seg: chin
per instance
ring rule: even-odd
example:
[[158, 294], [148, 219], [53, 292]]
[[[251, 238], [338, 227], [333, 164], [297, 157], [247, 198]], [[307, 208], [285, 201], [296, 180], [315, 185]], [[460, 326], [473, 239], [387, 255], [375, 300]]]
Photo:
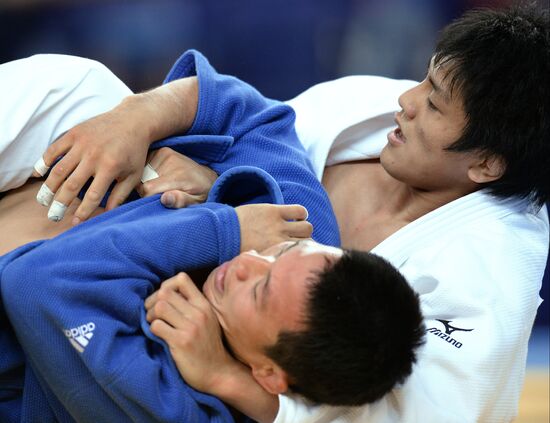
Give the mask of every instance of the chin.
[[210, 301], [211, 299], [212, 286], [214, 282], [215, 273], [217, 268], [214, 268], [207, 277], [202, 287], [202, 291], [206, 298]]
[[389, 151], [388, 144], [386, 144], [386, 145], [381, 151], [379, 159], [381, 165], [385, 171], [391, 174], [390, 169], [395, 166], [395, 158], [390, 157], [392, 156], [391, 151]]
[[388, 175], [397, 180], [403, 182], [405, 182], [406, 177], [404, 177], [407, 173], [406, 162], [399, 160], [393, 155], [391, 150], [386, 147], [381, 151], [379, 160], [382, 167]]

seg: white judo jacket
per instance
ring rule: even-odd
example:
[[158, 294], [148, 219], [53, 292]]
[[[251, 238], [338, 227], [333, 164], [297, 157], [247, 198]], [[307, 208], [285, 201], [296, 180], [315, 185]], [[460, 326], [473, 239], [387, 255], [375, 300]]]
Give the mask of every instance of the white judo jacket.
[[[528, 339], [540, 300], [539, 293], [548, 252], [549, 230], [546, 206], [539, 211], [526, 201], [517, 199], [499, 200], [481, 190], [450, 203], [405, 226], [374, 248], [372, 252], [385, 257], [400, 270], [419, 295], [427, 329], [426, 338], [411, 376], [404, 384], [374, 404], [358, 407], [315, 406], [289, 396], [280, 396], [280, 408], [275, 423], [388, 423], [392, 422], [425, 423], [510, 422], [516, 414], [524, 377]], [[289, 102], [297, 113], [297, 131], [313, 162], [317, 176], [321, 179], [324, 167], [343, 162], [377, 157], [387, 141], [386, 135], [394, 126], [393, 115], [399, 108], [397, 101], [399, 95], [416, 83], [369, 76], [355, 76], [317, 85]]]

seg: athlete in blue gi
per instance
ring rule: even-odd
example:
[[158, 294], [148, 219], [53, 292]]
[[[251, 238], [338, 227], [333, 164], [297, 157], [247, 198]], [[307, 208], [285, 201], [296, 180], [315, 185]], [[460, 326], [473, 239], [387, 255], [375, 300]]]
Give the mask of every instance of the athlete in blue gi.
[[[134, 201], [76, 227], [54, 239], [27, 244], [0, 258], [0, 276], [3, 307], [0, 311], [2, 357], [0, 361], [0, 417], [7, 422], [186, 421], [233, 421], [232, 415], [220, 400], [192, 389], [181, 378], [167, 347], [151, 332], [148, 321], [154, 320], [160, 296], [177, 293], [196, 309], [205, 309], [205, 299], [184, 274], [171, 278], [165, 290], [150, 298], [146, 313], [143, 302], [161, 282], [183, 271], [219, 266], [238, 255], [243, 246], [239, 218], [266, 210], [253, 203], [300, 203], [309, 210], [314, 239], [326, 245], [339, 246], [338, 229], [327, 197], [313, 173], [293, 129], [293, 111], [285, 105], [262, 98], [253, 88], [233, 78], [218, 75], [200, 54], [192, 51], [181, 56], [166, 81], [197, 75], [199, 99], [196, 114], [190, 113], [192, 124], [184, 137], [162, 141], [155, 146], [172, 146], [199, 163], [207, 164], [219, 175], [206, 203], [180, 210], [166, 209], [156, 196]], [[341, 259], [343, 251], [308, 241], [279, 244], [261, 253], [249, 252], [217, 268], [208, 278], [203, 289], [221, 323], [234, 354], [251, 367], [258, 386], [242, 390], [263, 388], [273, 394], [284, 392], [291, 383], [266, 358], [259, 345], [276, 342], [279, 330], [300, 327], [301, 303], [307, 294], [307, 279]], [[265, 322], [266, 338], [252, 347], [244, 342], [246, 331], [239, 332], [241, 320], [231, 319], [247, 307], [246, 301], [253, 301], [251, 308], [270, 311], [269, 316], [249, 315], [258, 322]], [[411, 350], [421, 341], [421, 324], [416, 297], [407, 286], [414, 322]], [[275, 316], [294, 315], [289, 328]], [[397, 273], [390, 273], [404, 287], [408, 285]], [[408, 373], [414, 359], [412, 354], [404, 372]], [[96, 178], [89, 189], [102, 182]], [[380, 261], [383, 270], [393, 269]], [[392, 384], [404, 378], [400, 374]]]

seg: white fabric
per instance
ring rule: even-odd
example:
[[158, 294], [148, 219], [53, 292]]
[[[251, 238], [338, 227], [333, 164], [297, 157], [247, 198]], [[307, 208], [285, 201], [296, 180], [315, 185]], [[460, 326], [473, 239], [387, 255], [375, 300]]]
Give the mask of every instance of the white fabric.
[[[545, 207], [537, 213], [527, 202], [515, 199], [498, 200], [481, 191], [461, 198], [426, 215], [399, 230], [372, 250], [396, 265], [419, 294], [428, 332], [413, 373], [404, 385], [374, 404], [361, 407], [311, 406], [297, 398], [280, 396], [280, 409], [275, 423], [385, 423], [394, 422], [427, 423], [510, 422], [516, 414], [524, 375], [528, 339], [536, 311], [540, 301], [539, 292], [548, 251], [548, 216]], [[375, 77], [362, 76], [345, 78], [314, 87], [290, 102], [297, 112], [297, 132], [308, 150], [320, 179], [325, 165], [377, 156], [386, 141], [386, 134], [393, 125], [393, 112], [398, 110], [397, 96], [414, 83], [407, 81], [396, 81]], [[452, 326], [473, 331], [454, 331], [444, 340], [445, 325], [435, 319], [449, 320]]]
[[6, 63], [0, 65], [0, 90], [2, 97], [0, 104], [0, 192], [21, 186], [32, 173], [34, 164], [41, 156], [49, 145], [66, 131], [81, 122], [113, 108], [131, 91], [102, 64], [88, 59], [61, 55], [37, 55], [28, 58]]

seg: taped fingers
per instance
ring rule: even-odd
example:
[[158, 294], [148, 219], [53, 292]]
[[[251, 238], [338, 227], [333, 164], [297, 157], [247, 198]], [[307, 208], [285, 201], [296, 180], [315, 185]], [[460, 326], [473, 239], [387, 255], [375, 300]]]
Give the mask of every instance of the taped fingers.
[[[64, 174], [68, 174], [73, 171], [76, 166], [64, 158], [58, 162], [38, 192], [36, 198], [37, 202], [46, 207], [50, 206], [54, 197], [56, 192], [65, 179]], [[39, 169], [42, 176], [49, 170], [49, 166], [45, 165], [43, 159], [39, 159], [38, 165], [35, 165], [35, 169], [38, 173]]]
[[[88, 177], [88, 171], [81, 166], [79, 166], [61, 186], [56, 194], [48, 212], [48, 219], [55, 221], [59, 221], [63, 219], [67, 208], [77, 196], [87, 181]], [[80, 221], [85, 219], [96, 209], [108, 188], [109, 184], [108, 180], [102, 180], [101, 177], [96, 177], [87, 191], [85, 196], [75, 215]]]
[[42, 177], [49, 171], [50, 167], [51, 166], [46, 165], [46, 164], [43, 157], [40, 157], [36, 163], [34, 165], [34, 169], [36, 173], [37, 174]]
[[48, 147], [42, 156], [38, 159], [34, 165], [34, 169], [37, 174], [43, 177], [49, 170], [54, 161], [59, 157], [65, 154], [69, 149], [72, 143], [63, 135], [56, 141]]
[[51, 204], [54, 197], [54, 193], [50, 190], [46, 184], [47, 183], [43, 183], [40, 188], [37, 194], [36, 198], [37, 202], [43, 206], [47, 207]]
[[68, 175], [75, 169], [76, 165], [64, 158], [55, 165], [50, 174], [38, 192], [36, 198], [37, 202], [46, 207], [50, 206], [56, 192], [65, 179], [64, 175]]

